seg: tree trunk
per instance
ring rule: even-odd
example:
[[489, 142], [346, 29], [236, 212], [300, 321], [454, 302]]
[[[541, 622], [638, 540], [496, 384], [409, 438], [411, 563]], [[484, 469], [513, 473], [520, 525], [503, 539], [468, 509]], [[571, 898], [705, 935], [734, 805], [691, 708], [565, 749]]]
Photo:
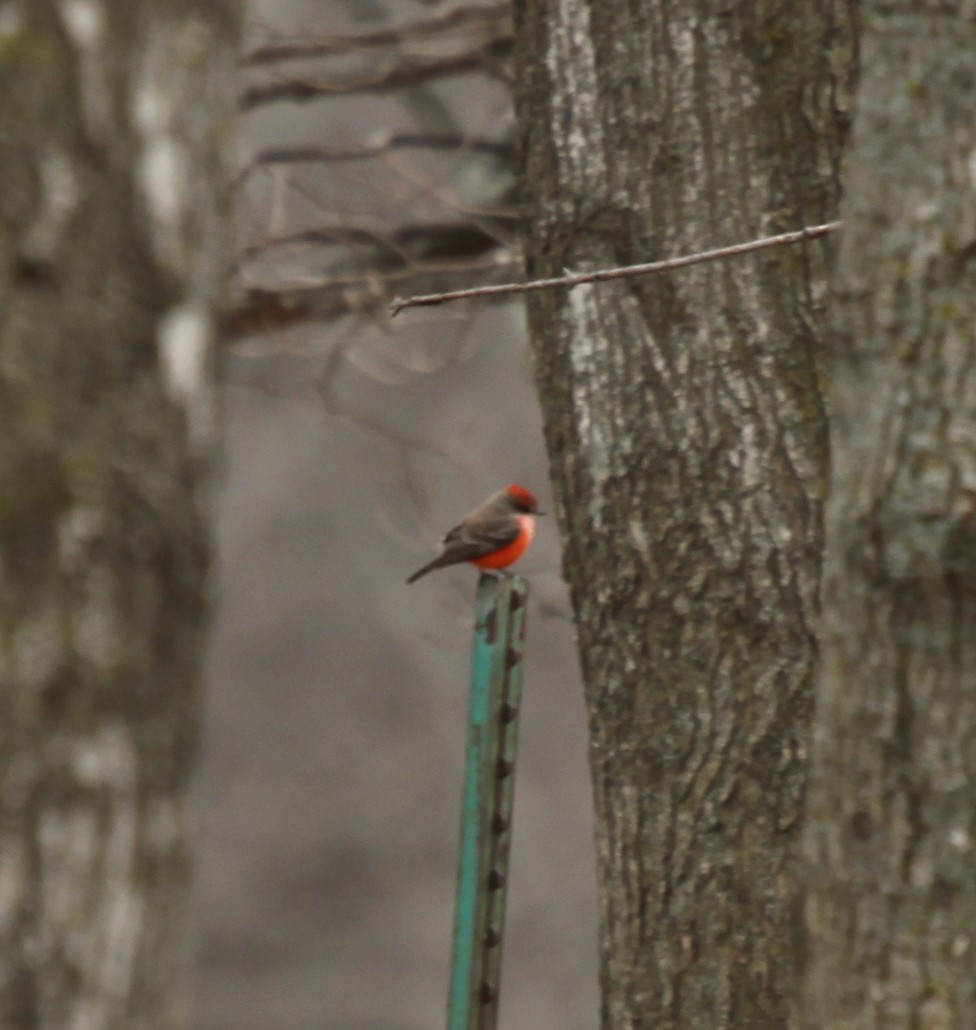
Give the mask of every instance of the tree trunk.
[[972, 798], [976, 774], [976, 524], [972, 502], [976, 479], [976, 304], [973, 271], [976, 248], [976, 121], [976, 21], [958, 5], [874, 4], [864, 35], [864, 66], [845, 201], [843, 245], [838, 276], [840, 328], [831, 351], [833, 467], [824, 591], [823, 673], [810, 815], [813, 882], [806, 909], [812, 933], [805, 1026], [820, 1029], [964, 1028], [976, 1026], [976, 807]]
[[[814, 645], [826, 462], [825, 423], [815, 361], [823, 342], [824, 245], [818, 244], [652, 278], [531, 295], [529, 315], [568, 579], [575, 608], [590, 723], [601, 907], [602, 1024], [614, 1028], [775, 1028], [785, 1026], [795, 982], [796, 864], [812, 713]], [[853, 64], [853, 32], [844, 2], [724, 5], [528, 0], [517, 9], [517, 84], [527, 269], [531, 277], [651, 260], [828, 220], [836, 215], [844, 98]]]
[[0, 1024], [6, 1028], [160, 1028], [178, 1025], [182, 1007], [184, 898], [189, 866], [181, 802], [196, 730], [208, 544], [204, 494], [214, 431], [213, 314], [229, 256], [228, 159], [235, 96], [236, 4], [174, 0], [108, 0], [102, 3], [23, 1], [4, 5], [0, 253], [0, 791]]

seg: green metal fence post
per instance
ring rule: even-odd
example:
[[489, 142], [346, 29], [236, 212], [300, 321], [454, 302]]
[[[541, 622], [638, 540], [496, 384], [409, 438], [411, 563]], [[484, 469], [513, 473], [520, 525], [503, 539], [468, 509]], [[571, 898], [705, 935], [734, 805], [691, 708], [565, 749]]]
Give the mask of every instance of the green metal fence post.
[[519, 711], [521, 695], [521, 667], [528, 586], [522, 577], [482, 575], [478, 584], [460, 840], [451, 979], [447, 1030], [493, 1030], [497, 1020], [502, 935], [507, 887]]

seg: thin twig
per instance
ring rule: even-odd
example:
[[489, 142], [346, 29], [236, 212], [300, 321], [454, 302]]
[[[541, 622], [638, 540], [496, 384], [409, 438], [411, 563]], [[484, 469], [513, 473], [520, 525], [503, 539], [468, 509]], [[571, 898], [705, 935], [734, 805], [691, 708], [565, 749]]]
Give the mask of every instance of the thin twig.
[[643, 275], [682, 268], [723, 258], [745, 254], [777, 246], [794, 244], [826, 236], [839, 228], [842, 222], [836, 221], [791, 232], [666, 260], [567, 275], [562, 277], [488, 286], [394, 299], [390, 306], [390, 316], [394, 316], [406, 308], [437, 305], [455, 300], [523, 293], [562, 286], [566, 287]]

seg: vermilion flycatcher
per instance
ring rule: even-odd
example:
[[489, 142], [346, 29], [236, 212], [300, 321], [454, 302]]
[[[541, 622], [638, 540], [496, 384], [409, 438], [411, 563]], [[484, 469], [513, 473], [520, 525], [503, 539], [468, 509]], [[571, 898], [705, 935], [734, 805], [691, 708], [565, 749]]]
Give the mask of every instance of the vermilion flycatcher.
[[481, 506], [470, 513], [444, 537], [442, 551], [436, 558], [413, 574], [406, 582], [410, 584], [434, 569], [469, 561], [481, 570], [503, 570], [523, 556], [531, 544], [535, 533], [535, 517], [540, 514], [537, 501], [531, 492], [521, 486], [514, 484], [494, 494]]

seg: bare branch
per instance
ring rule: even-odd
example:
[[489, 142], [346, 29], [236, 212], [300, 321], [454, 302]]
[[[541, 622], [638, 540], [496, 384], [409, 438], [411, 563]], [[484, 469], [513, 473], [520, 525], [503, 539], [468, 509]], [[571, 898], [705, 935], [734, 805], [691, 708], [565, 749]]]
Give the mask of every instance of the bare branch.
[[287, 234], [272, 236], [242, 248], [239, 255], [238, 266], [263, 256], [270, 250], [293, 245], [308, 244], [323, 246], [369, 247], [378, 253], [385, 253], [388, 260], [405, 263], [409, 256], [386, 233], [361, 226], [335, 225], [321, 225]]
[[[257, 230], [241, 248], [236, 269], [242, 298], [225, 317], [229, 336], [237, 337], [353, 315], [378, 319], [397, 292], [422, 293], [451, 286], [480, 285], [511, 275], [510, 236], [516, 212], [505, 205], [510, 193], [508, 179], [497, 170], [512, 160], [513, 145], [508, 139], [466, 134], [452, 119], [443, 119], [444, 130], [388, 131], [345, 146], [321, 146], [315, 141], [294, 146], [273, 146], [256, 155], [241, 173], [239, 183], [261, 166], [273, 169], [271, 200], [278, 200], [272, 232]], [[507, 0], [495, 0], [474, 6], [452, 7], [434, 16], [391, 27], [312, 39], [280, 41], [256, 48], [246, 59], [251, 68], [266, 67], [271, 72], [251, 83], [241, 102], [246, 109], [269, 103], [387, 92], [471, 72], [506, 77], [513, 46], [511, 7]], [[342, 164], [373, 160], [385, 169], [379, 207], [396, 223], [407, 210], [416, 212], [417, 222], [379, 227], [354, 216], [352, 224], [328, 211], [320, 224], [289, 226], [280, 205], [284, 189], [295, 189], [322, 211], [327, 209], [307, 193], [306, 176], [283, 176], [279, 166], [306, 164]], [[481, 178], [497, 186], [483, 209], [464, 204], [438, 178], [454, 178], [465, 157], [485, 157]], [[275, 248], [286, 248], [290, 261], [304, 259], [303, 246], [318, 268], [308, 280], [272, 274]], [[451, 152], [459, 161], [438, 164], [438, 177], [415, 171], [404, 151]], [[295, 67], [284, 76], [278, 70], [283, 63], [313, 59], [339, 59], [323, 71]], [[357, 194], [379, 188], [357, 169], [354, 173]], [[387, 184], [390, 172], [415, 186], [393, 206], [390, 199], [404, 193], [400, 183]], [[329, 179], [332, 190], [345, 173], [337, 167]]]
[[657, 273], [753, 252], [777, 246], [794, 244], [823, 237], [840, 228], [841, 223], [836, 221], [791, 232], [666, 260], [568, 275], [562, 277], [519, 283], [492, 285], [394, 299], [390, 307], [391, 318], [408, 307], [431, 306], [462, 299], [494, 297], [517, 294], [558, 287], [567, 287]]
[[433, 18], [413, 21], [403, 25], [366, 32], [322, 37], [309, 41], [296, 41], [263, 45], [254, 49], [246, 56], [246, 62], [252, 66], [291, 60], [336, 56], [351, 53], [360, 54], [369, 49], [400, 46], [405, 42], [449, 35], [459, 29], [470, 35], [480, 25], [491, 26], [495, 23], [510, 23], [511, 9], [509, 3], [491, 3], [482, 5], [452, 8]]
[[505, 161], [512, 160], [513, 150], [511, 143], [480, 137], [469, 137], [458, 133], [436, 134], [404, 133], [383, 133], [373, 139], [355, 147], [333, 148], [314, 146], [270, 148], [257, 153], [242, 171], [240, 178], [245, 177], [261, 166], [307, 163], [343, 163], [373, 159], [401, 149], [421, 149], [483, 154]]
[[495, 71], [496, 63], [510, 56], [513, 46], [513, 36], [506, 31], [454, 54], [435, 56], [401, 56], [397, 62], [384, 70], [366, 74], [343, 76], [315, 81], [301, 80], [290, 80], [252, 87], [244, 92], [241, 103], [246, 111], [261, 105], [282, 101], [304, 102], [330, 96], [384, 92], [429, 82], [448, 76], [477, 71]]
[[370, 268], [377, 271], [408, 264], [412, 261], [426, 261], [450, 259], [464, 261], [504, 247], [505, 243], [494, 233], [473, 223], [427, 221], [407, 224], [393, 230], [385, 231], [358, 225], [331, 224], [315, 226], [292, 233], [271, 237], [241, 249], [240, 262], [248, 261], [263, 255], [270, 250], [292, 245], [309, 244], [328, 246], [338, 245], [368, 247], [372, 249]]

